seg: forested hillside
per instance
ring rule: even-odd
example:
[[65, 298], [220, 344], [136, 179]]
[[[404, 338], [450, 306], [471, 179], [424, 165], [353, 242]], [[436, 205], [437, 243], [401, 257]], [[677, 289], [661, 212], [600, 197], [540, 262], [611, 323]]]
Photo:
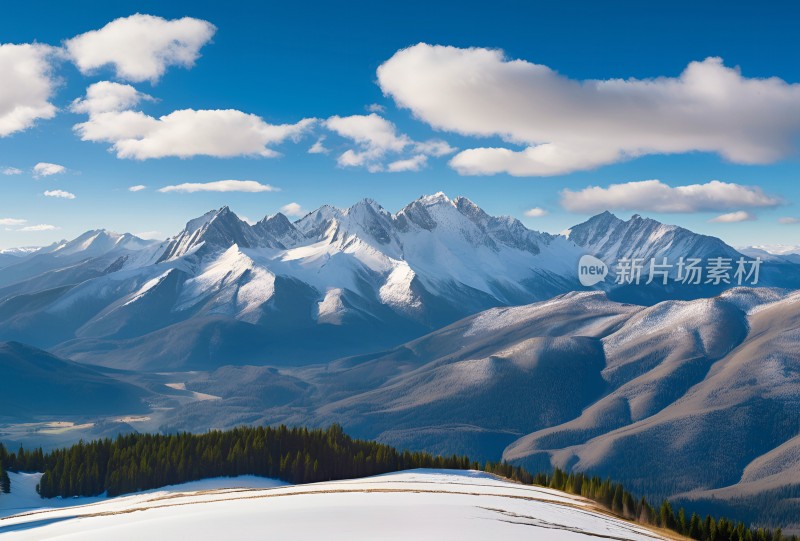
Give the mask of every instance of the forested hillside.
[[[46, 453], [39, 449], [9, 453], [0, 443], [0, 480], [4, 468], [13, 471], [44, 472], [38, 488], [42, 498], [99, 495], [105, 493], [112, 496], [207, 478], [250, 474], [279, 479], [293, 483], [305, 483], [362, 477], [417, 468], [479, 469], [523, 483], [540, 485], [589, 498], [613, 513], [626, 519], [669, 529], [697, 540], [722, 541], [765, 541], [798, 540], [782, 536], [781, 529], [750, 528], [742, 522], [708, 516], [704, 518], [681, 509], [676, 512], [668, 500], [655, 507], [644, 498], [637, 498], [618, 483], [580, 473], [567, 473], [559, 469], [549, 474], [532, 474], [522, 467], [488, 462], [482, 466], [466, 457], [445, 457], [419, 452], [400, 451], [387, 445], [351, 438], [336, 424], [324, 430], [280, 427], [242, 427], [227, 431], [213, 431], [200, 435], [185, 433], [166, 435], [132, 434], [84, 443]], [[0, 491], [9, 485], [5, 482], [0, 481]]]

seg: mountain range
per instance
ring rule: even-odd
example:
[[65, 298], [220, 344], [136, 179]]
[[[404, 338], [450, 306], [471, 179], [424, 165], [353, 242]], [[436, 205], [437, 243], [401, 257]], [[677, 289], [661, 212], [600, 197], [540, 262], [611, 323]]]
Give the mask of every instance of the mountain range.
[[[582, 288], [577, 280], [577, 263], [582, 254], [594, 254], [612, 265], [621, 257], [741, 257], [738, 252], [720, 240], [637, 216], [624, 221], [606, 212], [572, 228], [566, 236], [531, 231], [513, 217], [491, 217], [465, 197], [450, 199], [440, 193], [419, 198], [392, 215], [372, 200], [363, 200], [345, 210], [324, 206], [292, 223], [280, 213], [250, 225], [225, 206], [189, 221], [181, 232], [163, 242], [146, 241], [132, 235], [96, 230], [33, 252], [16, 253], [0, 260], [0, 339], [21, 341], [81, 362], [127, 369], [163, 370], [206, 369], [227, 364], [299, 365], [385, 349], [491, 307], [526, 304]], [[650, 304], [669, 298], [694, 298], [715, 294], [730, 286], [619, 285], [600, 284], [614, 300]], [[800, 288], [796, 264], [786, 260], [772, 261], [762, 272], [762, 284]]]

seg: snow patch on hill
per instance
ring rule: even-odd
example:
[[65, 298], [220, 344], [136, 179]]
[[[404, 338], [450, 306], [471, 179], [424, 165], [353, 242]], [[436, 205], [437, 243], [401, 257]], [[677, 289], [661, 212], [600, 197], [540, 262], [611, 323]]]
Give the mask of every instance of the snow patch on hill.
[[600, 510], [589, 501], [545, 488], [515, 484], [476, 471], [413, 470], [370, 478], [289, 486], [267, 479], [249, 478], [219, 479], [186, 484], [119, 498], [90, 501], [76, 500], [77, 505], [56, 509], [45, 509], [0, 519], [0, 532], [4, 539], [45, 541], [49, 539], [91, 541], [97, 540], [182, 539], [202, 540], [271, 538], [300, 540], [333, 539], [435, 540], [544, 539], [559, 541], [593, 539], [643, 541], [663, 538], [646, 528], [617, 519]]

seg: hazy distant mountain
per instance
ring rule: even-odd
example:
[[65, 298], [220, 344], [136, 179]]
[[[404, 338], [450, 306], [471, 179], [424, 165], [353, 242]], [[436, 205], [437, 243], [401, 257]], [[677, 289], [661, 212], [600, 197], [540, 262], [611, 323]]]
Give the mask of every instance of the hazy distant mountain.
[[751, 257], [759, 257], [766, 261], [777, 262], [800, 264], [800, 246], [786, 245], [761, 245], [759, 246], [751, 246], [738, 249], [740, 252]]
[[68, 416], [87, 416], [142, 413], [150, 410], [143, 400], [151, 393], [141, 388], [115, 380], [89, 367], [58, 358], [43, 351], [15, 342], [0, 342], [0, 372], [3, 377], [0, 386], [0, 420], [17, 422], [36, 419], [61, 420]]
[[17, 248], [0, 249], [0, 268], [20, 262], [20, 259], [38, 250], [38, 247], [21, 247]]

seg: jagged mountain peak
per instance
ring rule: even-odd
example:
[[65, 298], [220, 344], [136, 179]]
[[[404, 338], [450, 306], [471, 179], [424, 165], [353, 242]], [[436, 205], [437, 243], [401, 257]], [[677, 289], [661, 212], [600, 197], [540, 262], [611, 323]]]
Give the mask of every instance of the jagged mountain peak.
[[590, 253], [608, 262], [623, 257], [635, 257], [647, 259], [653, 257], [673, 256], [677, 262], [677, 257], [693, 257], [704, 258], [714, 256], [739, 257], [740, 253], [717, 238], [696, 233], [677, 225], [665, 224], [654, 219], [635, 214], [628, 220], [620, 219], [609, 211], [605, 211], [568, 230], [567, 238]]
[[288, 248], [297, 245], [307, 238], [284, 214], [279, 212], [274, 215], [266, 217], [251, 227], [258, 237], [262, 246], [273, 248]]
[[444, 192], [440, 191], [430, 195], [423, 195], [411, 202], [408, 206], [422, 206], [429, 207], [438, 205], [455, 207], [455, 201], [450, 199]]
[[190, 220], [179, 234], [167, 241], [167, 246], [159, 261], [166, 261], [197, 252], [202, 248], [206, 251], [215, 251], [221, 249], [226, 249], [233, 244], [247, 248], [254, 245], [254, 236], [250, 226], [242, 220], [226, 205], [219, 209], [210, 211], [197, 218]]

